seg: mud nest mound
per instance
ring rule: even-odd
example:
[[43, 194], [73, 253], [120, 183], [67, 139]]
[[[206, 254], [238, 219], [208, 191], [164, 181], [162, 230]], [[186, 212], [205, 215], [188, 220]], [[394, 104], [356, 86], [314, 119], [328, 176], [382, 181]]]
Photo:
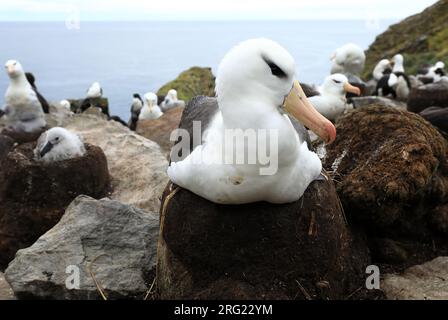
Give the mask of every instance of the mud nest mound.
[[404, 236], [419, 239], [431, 238], [434, 230], [443, 231], [442, 224], [446, 215], [440, 213], [441, 209], [433, 210], [438, 206], [447, 202], [448, 182], [447, 143], [438, 131], [421, 117], [410, 112], [377, 106], [373, 106], [352, 112], [339, 119], [336, 126], [338, 134], [336, 142], [328, 146], [324, 166], [333, 173], [338, 192], [348, 217], [361, 223], [364, 229], [376, 236], [388, 236], [395, 237]]
[[333, 183], [329, 181], [317, 181], [312, 183], [302, 198], [292, 204], [278, 205], [262, 202], [238, 206], [214, 204], [180, 187], [169, 184], [163, 196], [161, 212], [161, 227], [158, 251], [157, 282], [161, 298], [166, 299], [345, 299], [365, 282], [364, 273], [369, 261], [367, 249], [363, 241], [354, 241], [345, 219]]
[[4, 268], [13, 258], [17, 250], [31, 245], [43, 234], [54, 226], [60, 219], [68, 205], [78, 196], [83, 194], [96, 198], [104, 197], [109, 190], [110, 180], [106, 158], [101, 148], [90, 145], [86, 145], [87, 152], [84, 156], [72, 159], [50, 163], [36, 162], [33, 158], [33, 150], [36, 143], [28, 143], [19, 146], [8, 153], [6, 157], [0, 160], [0, 269]]
[[44, 132], [49, 128], [47, 127], [35, 132], [28, 133], [26, 132], [20, 132], [12, 131], [8, 129], [3, 129], [1, 133], [0, 134], [6, 136], [10, 137], [13, 141], [19, 144], [21, 144], [33, 142], [37, 140], [41, 135]]
[[13, 147], [14, 143], [14, 140], [8, 136], [2, 135], [0, 133], [0, 161], [5, 157], [6, 157], [9, 152]]

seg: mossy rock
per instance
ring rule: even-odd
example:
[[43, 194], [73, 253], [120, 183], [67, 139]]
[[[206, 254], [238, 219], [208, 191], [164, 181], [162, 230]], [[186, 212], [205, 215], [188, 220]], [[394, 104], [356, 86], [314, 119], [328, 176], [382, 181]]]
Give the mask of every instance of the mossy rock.
[[192, 99], [193, 97], [201, 95], [210, 96], [210, 97], [215, 96], [214, 87], [215, 89], [215, 78], [212, 73], [211, 68], [193, 67], [183, 72], [174, 80], [166, 84], [159, 89], [157, 93], [158, 96], [165, 96], [170, 89], [175, 89], [178, 93], [178, 98], [181, 100], [188, 101]]
[[415, 74], [419, 68], [423, 65], [440, 61], [448, 62], [448, 0], [440, 0], [437, 3], [423, 11], [422, 13], [411, 16], [397, 24], [390, 26], [388, 30], [377, 37], [366, 53], [366, 64], [363, 76], [367, 79], [371, 78], [372, 71], [378, 61], [384, 58], [392, 58], [395, 54], [399, 53], [403, 54], [405, 61], [405, 66], [407, 74]]

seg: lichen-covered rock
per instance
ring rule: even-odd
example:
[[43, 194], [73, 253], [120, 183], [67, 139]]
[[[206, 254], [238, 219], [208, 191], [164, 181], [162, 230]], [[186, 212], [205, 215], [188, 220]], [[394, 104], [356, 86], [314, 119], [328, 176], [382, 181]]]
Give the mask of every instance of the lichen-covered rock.
[[17, 250], [30, 245], [58, 222], [67, 206], [79, 195], [83, 194], [98, 198], [105, 196], [109, 190], [109, 175], [106, 157], [100, 147], [86, 145], [86, 152], [84, 156], [57, 162], [45, 163], [35, 161], [33, 151], [36, 143], [22, 144], [12, 151], [1, 161], [0, 170], [0, 270], [4, 268], [13, 257]]
[[184, 108], [179, 107], [178, 108], [168, 109], [160, 118], [153, 120], [146, 120], [138, 121], [137, 129], [137, 133], [159, 144], [165, 155], [169, 155], [173, 142], [170, 141], [170, 136], [173, 131], [178, 128], [179, 124], [182, 114]]
[[87, 114], [77, 114], [65, 125], [66, 129], [82, 135], [86, 142], [101, 147], [106, 156], [111, 177], [112, 192], [109, 196], [113, 199], [152, 212], [158, 212], [160, 205], [160, 197], [168, 180], [166, 172], [168, 161], [157, 144], [131, 131], [117, 122]]
[[447, 143], [437, 130], [419, 116], [409, 112], [385, 107], [373, 106], [352, 112], [340, 118], [336, 125], [338, 136], [336, 142], [328, 146], [324, 164], [325, 168], [332, 171], [337, 181], [337, 189], [347, 215], [352, 219], [361, 223], [366, 230], [378, 235], [384, 234], [392, 237], [413, 235], [420, 239], [433, 234], [430, 227], [432, 210], [438, 205], [447, 202], [448, 184]]
[[409, 97], [408, 104], [408, 110], [412, 112], [418, 113], [429, 107], [440, 107], [444, 108], [448, 107], [448, 81], [441, 81], [425, 85], [412, 89]]
[[215, 96], [215, 78], [210, 68], [193, 67], [183, 72], [174, 80], [166, 84], [159, 89], [157, 93], [158, 96], [165, 96], [170, 89], [174, 89], [177, 90], [178, 98], [187, 102], [196, 96], [202, 95], [207, 96]]
[[448, 257], [439, 257], [431, 261], [421, 265], [414, 266], [408, 269], [401, 275], [390, 274], [386, 275], [381, 283], [381, 287], [388, 299], [401, 300], [448, 300]]
[[436, 3], [422, 12], [407, 18], [399, 23], [391, 26], [382, 34], [378, 36], [366, 52], [366, 61], [364, 73], [364, 78], [369, 79], [376, 64], [383, 58], [390, 58], [399, 53], [404, 55], [405, 68], [407, 74], [415, 74], [421, 65], [428, 63], [434, 64], [438, 61], [448, 61], [448, 0], [441, 0]]
[[[158, 216], [109, 199], [96, 200], [85, 196], [80, 196], [68, 207], [60, 222], [40, 238], [30, 247], [19, 251], [5, 273], [6, 278], [18, 298], [59, 299], [101, 299], [98, 286], [108, 299], [128, 298], [143, 299], [153, 281], [153, 270], [155, 266], [159, 225]], [[66, 284], [69, 276], [76, 276], [75, 269], [79, 270], [79, 288], [67, 288]], [[76, 281], [73, 277], [68, 283], [75, 285]]]

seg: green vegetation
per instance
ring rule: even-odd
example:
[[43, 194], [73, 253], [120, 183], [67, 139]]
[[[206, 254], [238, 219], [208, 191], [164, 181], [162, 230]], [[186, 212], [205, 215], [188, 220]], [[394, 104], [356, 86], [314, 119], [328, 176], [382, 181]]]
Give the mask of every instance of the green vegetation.
[[366, 53], [367, 57], [365, 71], [363, 75], [365, 79], [370, 79], [373, 68], [380, 59], [387, 58], [392, 58], [395, 54], [400, 53], [404, 55], [405, 61], [406, 74], [415, 74], [419, 67], [427, 63], [434, 63], [438, 61], [443, 61], [448, 64], [448, 0], [441, 0], [421, 13], [410, 17], [397, 24], [390, 26], [388, 30], [377, 37]]
[[157, 95], [162, 96], [167, 94], [168, 90], [172, 89], [176, 89], [178, 93], [178, 98], [182, 100], [187, 101], [196, 96], [200, 95], [211, 96], [215, 95], [214, 91], [215, 85], [215, 78], [212, 73], [210, 68], [193, 67], [183, 72], [174, 80], [166, 84], [158, 90]]

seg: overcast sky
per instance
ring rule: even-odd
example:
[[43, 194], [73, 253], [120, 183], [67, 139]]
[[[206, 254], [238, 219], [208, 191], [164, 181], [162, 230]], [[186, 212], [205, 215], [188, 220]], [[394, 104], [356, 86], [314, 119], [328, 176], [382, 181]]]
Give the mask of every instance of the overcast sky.
[[428, 6], [436, 2], [435, 0], [305, 0], [168, 0], [0, 0], [0, 21], [49, 20], [65, 21], [71, 15], [79, 15], [81, 20], [223, 20], [252, 20], [315, 19], [400, 19], [419, 12]]

